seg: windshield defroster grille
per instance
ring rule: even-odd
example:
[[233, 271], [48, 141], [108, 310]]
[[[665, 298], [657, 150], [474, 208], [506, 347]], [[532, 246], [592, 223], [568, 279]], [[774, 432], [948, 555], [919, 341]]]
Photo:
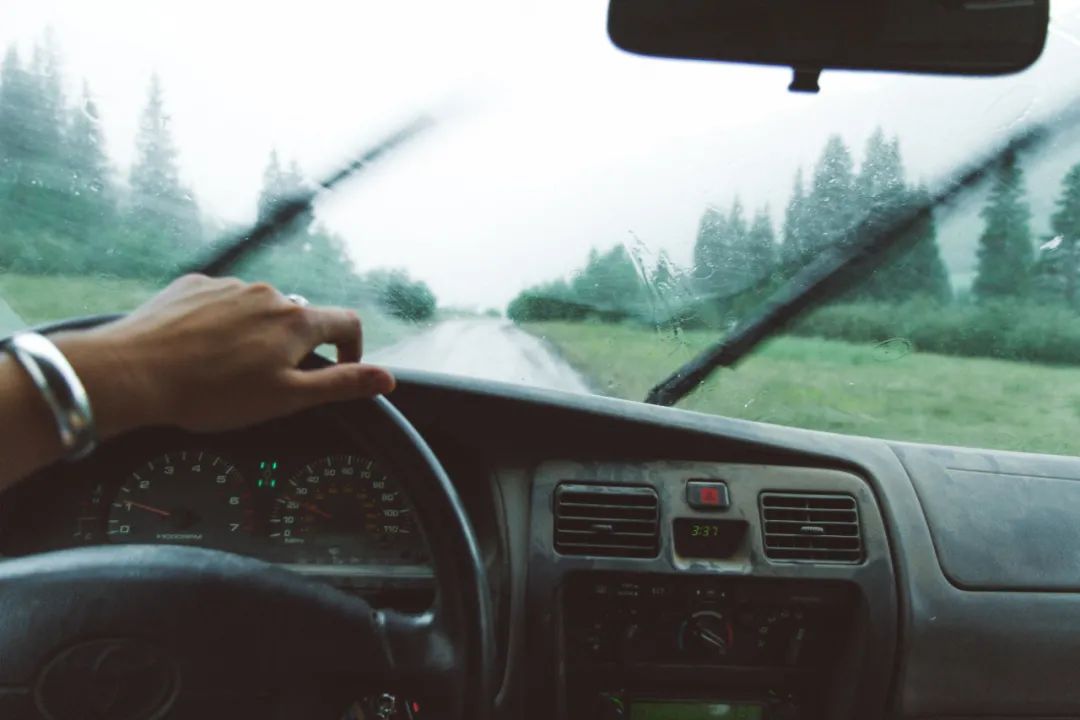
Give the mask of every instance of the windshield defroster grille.
[[650, 487], [563, 483], [556, 488], [554, 502], [554, 539], [556, 552], [566, 555], [586, 555], [616, 557], [647, 558], [655, 557], [659, 550], [659, 508], [657, 493]]

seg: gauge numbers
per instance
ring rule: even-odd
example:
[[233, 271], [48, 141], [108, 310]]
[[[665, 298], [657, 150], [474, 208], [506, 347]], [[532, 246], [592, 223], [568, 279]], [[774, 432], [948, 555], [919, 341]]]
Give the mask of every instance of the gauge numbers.
[[251, 494], [237, 468], [219, 455], [203, 451], [178, 451], [159, 455], [130, 473], [117, 493], [109, 509], [106, 531], [109, 541], [121, 543], [167, 543], [232, 548], [239, 536], [250, 535], [254, 528]]
[[291, 558], [288, 562], [327, 564], [381, 563], [424, 560], [423, 542], [419, 534], [411, 505], [400, 486], [372, 459], [352, 454], [339, 454], [325, 457], [306, 465], [281, 487], [282, 492], [276, 497], [269, 522], [269, 536], [284, 551], [278, 554]]

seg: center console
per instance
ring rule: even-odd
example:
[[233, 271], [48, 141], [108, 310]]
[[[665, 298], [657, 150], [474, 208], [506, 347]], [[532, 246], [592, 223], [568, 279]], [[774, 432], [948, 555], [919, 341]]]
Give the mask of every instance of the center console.
[[896, 649], [898, 614], [895, 578], [881, 513], [868, 483], [853, 473], [836, 469], [707, 462], [586, 463], [544, 462], [532, 476], [526, 594], [526, 718], [585, 720], [848, 720], [882, 716], [886, 711]]
[[568, 576], [563, 593], [563, 647], [568, 704], [573, 718], [627, 718], [631, 720], [759, 720], [821, 717], [828, 702], [829, 679], [849, 646], [858, 590], [848, 583], [583, 572]]

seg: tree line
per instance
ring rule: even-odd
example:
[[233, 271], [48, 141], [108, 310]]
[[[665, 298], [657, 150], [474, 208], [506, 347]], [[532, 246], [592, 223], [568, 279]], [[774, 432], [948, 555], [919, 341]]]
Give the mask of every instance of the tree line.
[[[807, 182], [803, 169], [797, 169], [778, 232], [768, 205], [748, 212], [737, 196], [727, 208], [707, 207], [700, 218], [689, 268], [679, 268], [662, 253], [651, 267], [637, 261], [622, 244], [607, 252], [592, 251], [585, 266], [569, 278], [526, 289], [510, 304], [509, 315], [517, 321], [602, 319], [640, 321], [655, 325], [723, 329], [763, 299], [762, 294], [777, 287], [813, 258], [882, 231], [901, 210], [928, 202], [927, 188], [908, 179], [897, 137], [890, 138], [879, 128], [869, 137], [858, 169], [849, 148], [838, 134], [828, 138]], [[1031, 217], [1020, 159], [1010, 155], [997, 164], [988, 179], [989, 191], [980, 215], [984, 227], [978, 240], [975, 278], [970, 288], [956, 293], [941, 255], [936, 225], [931, 215], [909, 229], [873, 272], [791, 331], [796, 333], [859, 341], [880, 341], [898, 334], [898, 306], [916, 317], [905, 319], [904, 328], [922, 336], [924, 348], [957, 354], [1000, 355], [1000, 329], [1010, 321], [1027, 325], [1038, 314], [1044, 327], [1047, 307], [1065, 310], [1047, 331], [1058, 340], [1042, 341], [1039, 349], [1027, 340], [1010, 345], [1013, 357], [1061, 361], [1075, 350], [1075, 362], [1080, 362], [1080, 324], [1076, 320], [1080, 263], [1076, 247], [1080, 232], [1080, 162], [1066, 174], [1051, 222], [1052, 236], [1037, 238], [1031, 229]], [[968, 332], [971, 321], [985, 326], [980, 333]], [[926, 329], [931, 325], [940, 329], [940, 338]]]
[[[200, 210], [194, 190], [183, 183], [162, 82], [156, 75], [151, 78], [135, 138], [135, 155], [127, 176], [122, 179], [106, 153], [101, 107], [86, 81], [71, 102], [67, 96], [60, 50], [53, 35], [47, 32], [25, 59], [12, 44], [0, 65], [0, 271], [36, 275], [94, 275], [140, 279], [154, 284], [169, 278], [232, 234], [214, 232]], [[278, 245], [252, 258], [240, 272], [247, 277], [269, 280], [286, 292], [300, 292], [314, 301], [355, 306], [377, 302], [394, 314], [419, 321], [432, 316], [436, 303], [430, 289], [401, 270], [371, 270], [361, 273], [346, 251], [344, 239], [307, 216], [297, 221]], [[258, 198], [258, 218], [265, 218], [277, 202], [309, 187], [297, 163], [282, 164], [276, 152], [271, 151]]]

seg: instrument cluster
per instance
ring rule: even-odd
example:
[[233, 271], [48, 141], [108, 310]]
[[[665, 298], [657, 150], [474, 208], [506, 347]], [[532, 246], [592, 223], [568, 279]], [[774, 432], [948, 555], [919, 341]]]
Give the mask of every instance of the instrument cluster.
[[76, 537], [84, 543], [161, 543], [202, 546], [259, 557], [274, 562], [299, 565], [422, 564], [426, 558], [411, 504], [398, 483], [374, 459], [356, 454], [332, 454], [295, 464], [269, 453], [245, 465], [217, 452], [192, 448], [164, 452], [137, 464], [117, 483], [99, 482], [92, 488], [86, 512], [77, 518]]
[[290, 418], [235, 432], [201, 435], [173, 429], [149, 429], [106, 444], [87, 460], [72, 464], [60, 463], [30, 481], [18, 485], [0, 498], [0, 555], [13, 556], [78, 546], [116, 544], [175, 544], [223, 550], [317, 573], [323, 568], [335, 576], [430, 577], [427, 546], [416, 519], [413, 504], [389, 466], [370, 448], [350, 443], [315, 415]]

